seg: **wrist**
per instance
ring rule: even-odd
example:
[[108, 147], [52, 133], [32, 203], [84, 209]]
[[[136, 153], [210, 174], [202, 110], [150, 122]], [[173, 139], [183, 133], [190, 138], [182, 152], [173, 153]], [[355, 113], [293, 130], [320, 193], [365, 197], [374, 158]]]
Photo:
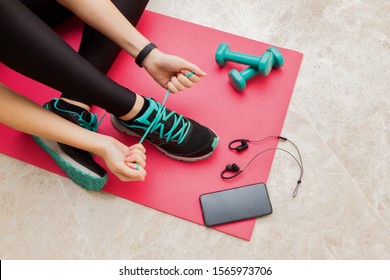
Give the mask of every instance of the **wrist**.
[[146, 70], [150, 68], [151, 66], [159, 63], [159, 60], [162, 53], [159, 49], [156, 48], [152, 50], [147, 57], [143, 60], [142, 65]]
[[97, 133], [93, 133], [93, 138], [90, 143], [93, 143], [93, 145], [91, 145], [90, 149], [88, 149], [91, 153], [100, 157], [104, 159], [107, 154], [107, 147], [108, 147], [110, 143], [110, 137], [102, 134]]
[[141, 68], [144, 66], [144, 62], [147, 58], [157, 47], [154, 43], [149, 43], [139, 52], [135, 59], [136, 64]]

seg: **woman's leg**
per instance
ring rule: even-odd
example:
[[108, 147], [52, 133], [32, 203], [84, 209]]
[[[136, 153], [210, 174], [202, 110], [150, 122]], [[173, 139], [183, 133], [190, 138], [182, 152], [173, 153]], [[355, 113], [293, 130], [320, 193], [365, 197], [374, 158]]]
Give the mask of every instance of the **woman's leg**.
[[20, 0], [24, 5], [47, 24], [52, 27], [54, 27], [62, 23], [68, 19], [74, 16], [73, 12], [72, 12], [61, 5], [55, 0]]
[[[85, 24], [78, 53], [82, 56], [95, 67], [106, 75], [122, 49], [98, 31], [86, 24]], [[142, 15], [149, 0], [111, 0], [114, 4], [123, 15], [135, 26], [137, 25]], [[67, 101], [77, 105], [83, 105], [79, 102], [89, 105], [87, 106], [94, 105], [79, 98], [71, 91], [63, 91], [61, 97]], [[128, 111], [129, 113], [131, 108], [130, 107]], [[76, 101], [78, 102], [71, 102]]]
[[94, 104], [117, 116], [124, 116], [133, 108], [137, 96], [132, 92], [116, 83], [107, 77], [73, 49], [65, 42], [43, 21], [19, 1], [15, 0], [1, 0], [0, 5], [0, 41], [0, 60], [9, 67], [25, 75], [62, 92], [70, 92], [77, 100], [81, 100], [87, 104]]
[[[79, 54], [83, 56], [87, 60], [98, 69], [106, 75], [119, 53], [121, 49], [109, 39], [88, 25], [85, 25], [79, 50]], [[124, 16], [135, 26], [137, 25], [141, 16], [142, 15], [149, 0], [112, 0], [113, 3]]]
[[[80, 47], [78, 53], [103, 73], [107, 74], [110, 68], [121, 50], [119, 46], [118, 46], [109, 39], [93, 28], [86, 24], [83, 31]], [[62, 23], [66, 20], [74, 16], [74, 14], [55, 0], [21, 0], [22, 3], [47, 24], [51, 27], [54, 27]], [[136, 26], [138, 23], [149, 1], [150, 0], [112, 0], [113, 3], [132, 25]]]
[[[91, 27], [86, 24], [85, 25], [78, 53], [99, 70], [106, 75], [121, 50], [119, 46]], [[62, 23], [66, 20], [74, 16], [74, 14], [55, 0], [19, 0], [42, 20], [52, 28]], [[142, 15], [149, 0], [113, 0], [112, 2], [135, 27]], [[72, 104], [88, 110], [92, 104], [82, 99], [72, 92], [63, 92], [61, 98]], [[124, 117], [128, 119], [134, 116], [142, 106], [143, 99], [138, 96], [132, 112], [128, 108], [128, 113]]]

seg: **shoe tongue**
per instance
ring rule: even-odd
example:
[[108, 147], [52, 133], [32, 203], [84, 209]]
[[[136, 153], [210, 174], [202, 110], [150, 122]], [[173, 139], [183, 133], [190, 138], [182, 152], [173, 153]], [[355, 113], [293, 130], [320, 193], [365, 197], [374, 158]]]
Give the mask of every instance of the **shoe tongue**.
[[91, 124], [92, 118], [92, 113], [88, 112], [89, 111], [84, 111], [83, 113], [82, 111], [81, 118], [89, 124]]
[[189, 128], [189, 124], [182, 115], [179, 115], [173, 111], [170, 110], [161, 104], [150, 98], [146, 98], [145, 103], [143, 107], [139, 113], [133, 119], [126, 121], [121, 121], [131, 128], [138, 129], [143, 129], [145, 132], [141, 140], [141, 142], [146, 138], [148, 134], [152, 132], [158, 134], [160, 138], [166, 138], [168, 142], [174, 139], [177, 141], [182, 141], [183, 135], [186, 135], [187, 132], [180, 133], [185, 127]]
[[140, 113], [134, 118], [134, 122], [135, 122], [144, 126], [148, 127], [155, 119], [157, 115], [158, 111], [160, 107], [156, 101], [152, 99], [147, 98], [146, 100], [145, 98], [145, 103], [147, 102], [148, 104], [144, 104], [147, 106], [144, 106]]

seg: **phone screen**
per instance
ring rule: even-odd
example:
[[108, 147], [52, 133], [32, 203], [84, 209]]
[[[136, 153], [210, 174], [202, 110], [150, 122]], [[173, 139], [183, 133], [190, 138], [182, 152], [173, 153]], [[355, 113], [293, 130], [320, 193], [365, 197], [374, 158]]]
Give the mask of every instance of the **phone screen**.
[[200, 200], [205, 226], [213, 226], [227, 223], [247, 219], [254, 218], [270, 214], [272, 213], [272, 208], [266, 186], [263, 182], [250, 185], [244, 186], [226, 190], [204, 194], [200, 196]]

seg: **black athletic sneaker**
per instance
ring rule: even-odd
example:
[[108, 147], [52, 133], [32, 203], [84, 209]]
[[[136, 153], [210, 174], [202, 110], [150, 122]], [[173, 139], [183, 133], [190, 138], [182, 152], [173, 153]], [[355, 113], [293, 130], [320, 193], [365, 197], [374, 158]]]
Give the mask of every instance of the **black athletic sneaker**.
[[[37, 136], [33, 136], [34, 140], [49, 154], [60, 167], [75, 183], [88, 190], [101, 190], [107, 181], [107, 171], [95, 162], [92, 156], [89, 152], [63, 144], [45, 139]], [[99, 124], [97, 121], [97, 116], [81, 108], [77, 107], [78, 111], [70, 109], [74, 106], [60, 99], [56, 98], [46, 103], [42, 106], [52, 112], [74, 123], [91, 131], [96, 131]]]
[[[132, 136], [143, 137], [152, 144], [159, 150], [167, 156], [176, 160], [181, 160], [187, 162], [191, 162], [204, 159], [210, 156], [216, 147], [219, 139], [215, 132], [208, 128], [201, 125], [195, 121], [178, 114], [166, 108], [152, 98], [146, 98], [144, 102], [148, 102], [146, 110], [140, 116], [136, 116], [134, 120], [124, 121], [111, 115], [112, 123], [117, 130]], [[146, 130], [148, 132], [145, 136]]]

